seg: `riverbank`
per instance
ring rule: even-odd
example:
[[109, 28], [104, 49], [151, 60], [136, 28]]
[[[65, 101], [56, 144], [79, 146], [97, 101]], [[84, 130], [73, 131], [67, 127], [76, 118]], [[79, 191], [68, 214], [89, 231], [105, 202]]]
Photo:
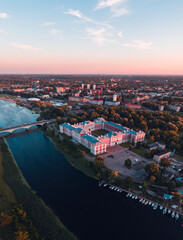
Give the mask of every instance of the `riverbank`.
[[69, 150], [68, 146], [64, 146], [63, 141], [61, 147], [61, 140], [57, 139], [59, 138], [55, 136], [56, 135], [52, 136], [49, 130], [45, 130], [47, 131], [43, 131], [43, 132], [45, 135], [47, 137], [52, 141], [55, 147], [55, 149], [65, 156], [65, 157], [70, 164], [75, 168], [84, 174], [97, 180], [99, 180], [99, 179], [96, 175], [95, 171], [90, 167], [91, 162], [84, 157], [77, 154], [77, 151], [73, 151], [73, 149], [71, 149]]
[[[52, 211], [36, 194], [29, 186], [25, 180], [12, 155], [9, 149], [5, 140], [4, 139], [0, 139], [2, 161], [4, 170], [4, 179], [13, 192], [16, 198], [16, 202], [12, 203], [20, 204], [25, 211], [27, 215], [28, 219], [30, 219], [33, 225], [38, 230], [36, 231], [40, 234], [40, 238], [29, 238], [32, 240], [44, 239], [47, 240], [76, 240], [75, 236], [67, 230], [65, 226], [61, 223], [58, 217], [54, 215]], [[4, 239], [2, 240], [8, 240], [11, 238], [5, 238], [3, 235]], [[10, 211], [10, 208], [6, 210]]]

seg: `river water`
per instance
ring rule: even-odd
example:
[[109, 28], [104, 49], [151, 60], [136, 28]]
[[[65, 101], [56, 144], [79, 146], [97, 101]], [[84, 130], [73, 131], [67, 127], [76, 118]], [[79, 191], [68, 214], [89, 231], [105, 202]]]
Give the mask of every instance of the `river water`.
[[[31, 131], [7, 137], [7, 141], [10, 148], [17, 163], [28, 183], [55, 213], [67, 227], [71, 231], [81, 240], [132, 240], [136, 239], [147, 240], [152, 239], [179, 240], [183, 240], [183, 235], [182, 220], [176, 221], [166, 214], [165, 216], [158, 210], [154, 211], [151, 207], [145, 206], [134, 200], [125, 197], [125, 194], [116, 193], [104, 188], [99, 188], [97, 181], [83, 174], [71, 166], [62, 154], [55, 150], [53, 143], [39, 131]], [[35, 121], [38, 116], [25, 108], [20, 107], [13, 103], [5, 101], [0, 101], [0, 127], [11, 126], [29, 122]]]

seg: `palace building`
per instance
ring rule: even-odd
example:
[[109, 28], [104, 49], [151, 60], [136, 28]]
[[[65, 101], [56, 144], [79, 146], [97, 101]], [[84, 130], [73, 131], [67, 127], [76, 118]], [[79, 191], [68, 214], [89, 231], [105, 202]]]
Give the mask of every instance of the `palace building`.
[[[109, 122], [102, 118], [98, 118], [93, 121], [85, 121], [81, 123], [70, 125], [69, 123], [65, 123], [60, 125], [60, 132], [72, 137], [73, 141], [77, 142], [83, 145], [87, 148], [89, 149], [92, 154], [96, 155], [107, 152], [107, 147], [111, 147], [119, 144], [128, 142], [136, 144], [138, 142], [140, 142], [144, 141], [145, 135], [146, 134], [142, 131], [137, 132], [130, 129], [119, 124], [111, 122]], [[105, 135], [96, 137], [97, 136], [92, 135], [92, 132], [99, 129], [103, 129], [107, 131], [108, 131]]]

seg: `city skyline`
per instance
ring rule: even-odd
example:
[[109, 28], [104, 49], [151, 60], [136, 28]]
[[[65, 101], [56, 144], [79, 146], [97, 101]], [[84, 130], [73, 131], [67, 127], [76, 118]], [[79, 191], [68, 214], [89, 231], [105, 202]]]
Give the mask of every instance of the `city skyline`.
[[50, 1], [38, 2], [34, 0], [27, 2], [20, 0], [10, 0], [4, 1], [0, 0], [0, 50], [1, 54], [0, 65], [0, 74], [17, 74], [21, 73], [50, 74], [172, 74], [179, 75], [183, 74], [182, 68], [183, 54], [183, 49], [182, 44], [183, 34], [181, 30], [183, 22], [183, 18], [181, 10], [183, 6], [183, 2], [179, 0], [175, 2], [171, 0], [164, 1], [160, 0], [143, 0], [139, 1], [131, 0], [95, 0], [89, 1], [75, 0], [61, 1], [56, 0]]

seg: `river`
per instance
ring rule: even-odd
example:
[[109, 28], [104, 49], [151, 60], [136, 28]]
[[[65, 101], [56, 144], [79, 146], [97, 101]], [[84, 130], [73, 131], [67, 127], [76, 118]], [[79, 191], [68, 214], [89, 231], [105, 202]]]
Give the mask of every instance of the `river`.
[[[32, 130], [21, 134], [17, 134], [13, 136], [7, 137], [7, 142], [20, 169], [29, 184], [46, 203], [47, 205], [51, 207], [68, 229], [72, 232], [81, 240], [128, 240], [139, 239], [143, 240], [156, 239], [170, 240], [174, 239], [179, 240], [183, 240], [183, 229], [181, 220], [176, 221], [167, 215], [164, 216], [160, 210], [154, 211], [150, 206], [145, 206], [134, 200], [125, 197], [125, 194], [116, 193], [106, 189], [98, 187], [98, 182], [75, 169], [68, 163], [63, 154], [55, 150], [53, 143], [40, 131], [36, 131]], [[13, 103], [5, 101], [0, 101], [0, 127], [11, 126], [29, 122], [35, 121], [38, 116], [30, 111]]]

